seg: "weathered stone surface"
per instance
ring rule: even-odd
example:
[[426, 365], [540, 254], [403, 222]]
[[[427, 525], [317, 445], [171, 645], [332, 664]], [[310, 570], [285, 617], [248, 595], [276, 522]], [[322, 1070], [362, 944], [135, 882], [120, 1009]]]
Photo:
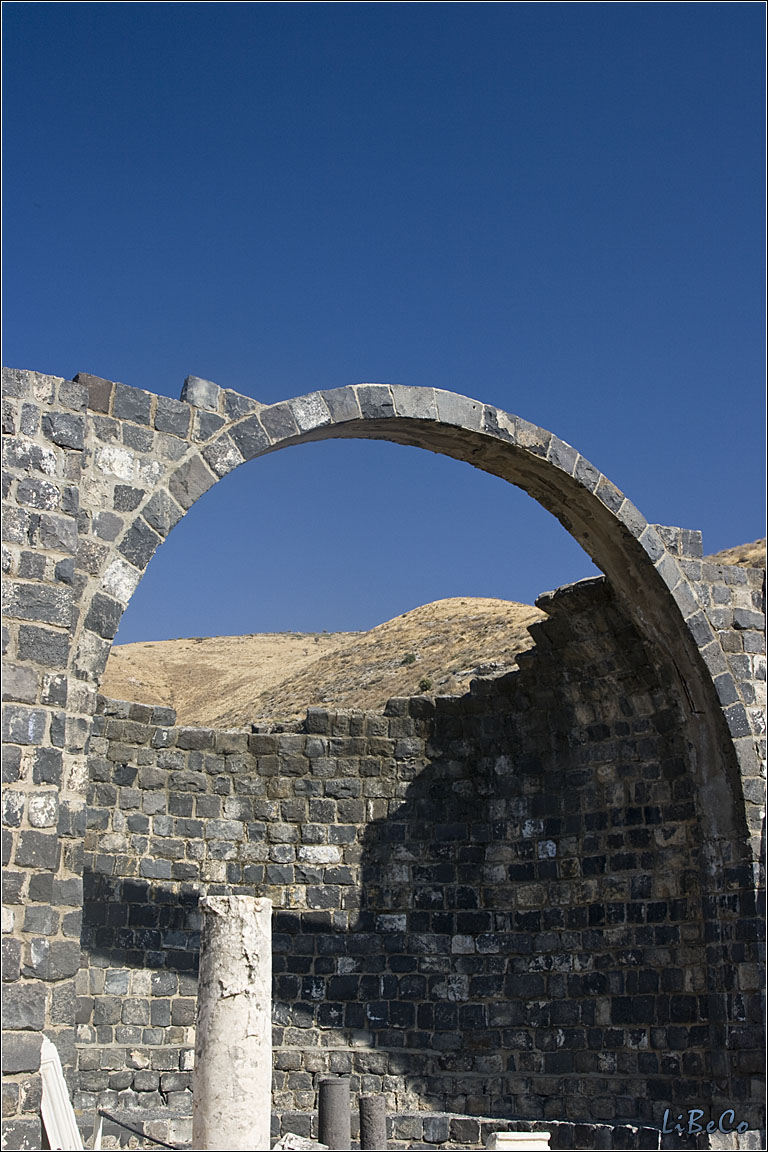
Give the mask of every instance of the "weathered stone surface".
[[226, 422], [225, 418], [214, 413], [205, 411], [198, 411], [195, 417], [194, 424], [194, 438], [198, 441], [206, 441], [212, 438], [223, 426]]
[[3, 824], [13, 827], [18, 827], [21, 825], [25, 808], [25, 796], [23, 792], [16, 790], [5, 790], [2, 799]]
[[51, 832], [31, 831], [21, 831], [14, 859], [17, 866], [34, 868], [52, 871], [58, 866], [60, 851], [60, 847], [57, 835]]
[[29, 952], [29, 962], [23, 969], [24, 973], [48, 981], [58, 981], [75, 975], [79, 968], [79, 944], [77, 940], [65, 941], [41, 939], [32, 939]]
[[47, 624], [69, 626], [72, 616], [73, 605], [71, 592], [67, 589], [34, 584], [23, 584], [6, 581], [3, 590], [3, 609], [8, 617], [36, 621]]
[[52, 791], [32, 794], [28, 799], [27, 812], [29, 823], [35, 828], [56, 827], [59, 814], [59, 802], [57, 793]]
[[391, 390], [397, 414], [414, 419], [424, 419], [433, 420], [437, 419], [437, 406], [434, 392], [430, 389], [410, 387], [402, 385], [392, 385]]
[[3, 708], [3, 717], [2, 721], [3, 739], [9, 742], [25, 745], [42, 743], [44, 739], [48, 714], [46, 710], [41, 708], [34, 708], [13, 704], [5, 704]]
[[203, 455], [209, 465], [218, 476], [223, 476], [243, 462], [244, 457], [233, 441], [229, 436], [222, 436], [203, 450]]
[[[10, 399], [3, 397], [0, 412], [0, 424], [3, 436], [13, 436], [17, 430], [17, 408]], [[21, 430], [27, 435], [34, 435], [36, 427]]]
[[592, 464], [583, 457], [579, 456], [575, 465], [574, 474], [575, 478], [589, 491], [594, 491], [600, 478], [600, 473]]
[[88, 394], [88, 406], [92, 411], [109, 413], [112, 393], [115, 387], [114, 383], [105, 379], [85, 373], [77, 373], [74, 378], [75, 382], [85, 386]]
[[41, 1031], [45, 1024], [46, 992], [44, 985], [25, 981], [3, 990], [3, 1027], [12, 1030], [26, 1030]]
[[7, 904], [20, 904], [22, 901], [22, 895], [26, 878], [24, 872], [20, 872], [5, 870], [2, 875], [2, 888], [3, 902]]
[[221, 389], [214, 382], [191, 375], [186, 377], [180, 399], [185, 403], [214, 412], [218, 412], [218, 405]]
[[10, 1150], [38, 1149], [42, 1147], [41, 1122], [38, 1116], [20, 1116], [3, 1120], [2, 1131], [3, 1148]]
[[42, 420], [42, 429], [44, 436], [58, 446], [77, 450], [81, 450], [84, 446], [84, 417], [62, 413], [45, 413]]
[[[281, 403], [262, 409], [259, 414], [259, 419], [271, 442], [275, 443], [298, 435], [298, 427], [289, 404]], [[237, 438], [233, 431], [233, 438]]]
[[112, 639], [116, 632], [122, 615], [123, 605], [109, 597], [97, 593], [94, 597], [85, 620], [85, 627], [105, 639]]
[[37, 471], [45, 475], [52, 476], [56, 474], [56, 455], [53, 449], [31, 442], [24, 437], [7, 437], [3, 444], [3, 460], [6, 467], [10, 470], [24, 470]]
[[157, 454], [161, 462], [178, 462], [184, 455], [188, 446], [188, 441], [175, 436], [163, 433], [158, 433], [156, 444]]
[[483, 405], [482, 427], [484, 431], [495, 438], [512, 444], [516, 443], [516, 418], [490, 405]]
[[360, 419], [361, 414], [354, 388], [348, 386], [342, 388], [327, 390], [321, 393], [330, 412], [334, 423], [340, 423]]
[[517, 416], [516, 423], [516, 436], [518, 444], [534, 455], [542, 457], [546, 457], [552, 434]]
[[186, 436], [189, 430], [192, 413], [188, 405], [176, 400], [163, 396], [158, 396], [154, 424], [155, 428], [159, 431], [181, 437]]
[[270, 444], [269, 438], [257, 415], [253, 416], [233, 426], [230, 434], [232, 439], [241, 453], [244, 459], [250, 459], [267, 449]]
[[24, 666], [6, 663], [3, 668], [2, 691], [3, 700], [15, 701], [32, 704], [36, 702], [38, 687], [38, 677], [35, 671], [31, 668]]
[[80, 508], [79, 491], [77, 487], [72, 485], [66, 485], [61, 487], [61, 511], [66, 514], [70, 515], [77, 516]]
[[639, 538], [643, 533], [647, 526], [647, 522], [631, 502], [625, 499], [621, 505], [617, 514], [619, 520], [628, 527], [633, 536]]
[[155, 706], [152, 710], [151, 718], [153, 723], [159, 725], [166, 725], [171, 726], [175, 724], [176, 720], [176, 712], [171, 708]]
[[67, 677], [63, 674], [53, 674], [45, 673], [42, 678], [42, 684], [40, 690], [40, 703], [52, 707], [59, 706], [64, 707], [67, 703], [69, 686]]
[[141, 579], [141, 571], [134, 567], [135, 560], [131, 563], [117, 557], [110, 565], [103, 578], [102, 587], [107, 594], [126, 605]]
[[41, 1036], [9, 1031], [3, 1033], [2, 1052], [2, 1068], [4, 1073], [36, 1072], [39, 1068]]
[[39, 540], [43, 548], [47, 550], [62, 552], [75, 552], [77, 547], [77, 524], [74, 518], [43, 513], [40, 517], [38, 530]]
[[2, 783], [14, 783], [19, 779], [21, 764], [21, 747], [4, 746], [2, 750]]
[[578, 453], [573, 447], [553, 435], [550, 440], [547, 457], [554, 465], [569, 475], [574, 474]]
[[622, 492], [605, 477], [602, 476], [595, 491], [597, 498], [615, 513], [619, 510], [625, 498]]
[[322, 394], [315, 392], [289, 402], [289, 406], [300, 431], [305, 432], [331, 423], [332, 417]]
[[17, 498], [20, 504], [33, 508], [51, 510], [57, 508], [60, 502], [60, 490], [54, 483], [38, 477], [29, 477], [20, 482], [17, 489]]
[[684, 529], [675, 526], [653, 525], [669, 551], [676, 555], [695, 558], [700, 558], [703, 552], [701, 531]]
[[26, 544], [30, 539], [37, 521], [37, 517], [20, 508], [12, 508], [3, 514], [2, 525], [2, 539], [11, 544]]
[[74, 584], [75, 580], [75, 562], [74, 557], [68, 557], [57, 562], [54, 568], [54, 579], [58, 582], [70, 585]]
[[26, 908], [24, 915], [23, 928], [25, 933], [37, 935], [54, 935], [58, 932], [60, 920], [59, 916], [51, 907], [34, 905]]
[[110, 551], [107, 547], [97, 541], [91, 540], [81, 540], [76, 555], [76, 564], [78, 569], [91, 575], [97, 575]]
[[154, 433], [150, 428], [130, 423], [123, 423], [122, 428], [122, 439], [124, 444], [137, 452], [146, 454], [152, 451], [154, 444]]
[[387, 386], [379, 385], [359, 385], [356, 390], [360, 409], [363, 417], [369, 419], [376, 419], [394, 415], [394, 403], [391, 392]]
[[208, 469], [200, 458], [195, 456], [180, 466], [172, 475], [169, 482], [170, 492], [180, 505], [186, 510], [215, 483], [216, 478]]
[[103, 637], [87, 630], [82, 633], [78, 643], [74, 665], [76, 673], [83, 678], [101, 674], [106, 664], [110, 650], [112, 637]]
[[764, 631], [765, 627], [765, 613], [754, 611], [750, 609], [741, 607], [734, 607], [733, 612], [733, 624], [735, 628], [740, 630], [753, 629]]
[[117, 382], [114, 387], [114, 395], [112, 407], [112, 413], [115, 418], [121, 419], [148, 426], [150, 422], [152, 395], [148, 393]]
[[8, 936], [4, 936], [2, 940], [2, 977], [3, 981], [14, 981], [19, 978], [21, 966], [21, 940]]
[[223, 390], [222, 395], [225, 413], [232, 420], [236, 420], [257, 410], [260, 406], [257, 401], [248, 396], [229, 390]]
[[[43, 555], [25, 551], [19, 557], [17, 574], [20, 578], [41, 581], [45, 579], [47, 564], [47, 558]], [[8, 557], [3, 570], [9, 573], [14, 569], [12, 559], [8, 553]]]
[[479, 402], [464, 396], [440, 390], [434, 390], [437, 403], [438, 418], [445, 423], [458, 425], [465, 428], [478, 430], [482, 427], [483, 415], [483, 405]]
[[183, 515], [183, 511], [167, 492], [161, 489], [155, 492], [151, 499], [145, 507], [142, 514], [144, 518], [161, 536], [165, 536]]
[[124, 525], [123, 518], [107, 511], [104, 511], [97, 514], [93, 519], [93, 528], [94, 534], [104, 541], [114, 541], [122, 530]]
[[58, 382], [57, 395], [58, 402], [63, 406], [77, 412], [83, 412], [87, 406], [89, 395], [87, 387], [83, 383], [62, 379]]
[[160, 536], [141, 520], [136, 520], [119, 546], [119, 550], [131, 564], [140, 570], [144, 569], [162, 540]]

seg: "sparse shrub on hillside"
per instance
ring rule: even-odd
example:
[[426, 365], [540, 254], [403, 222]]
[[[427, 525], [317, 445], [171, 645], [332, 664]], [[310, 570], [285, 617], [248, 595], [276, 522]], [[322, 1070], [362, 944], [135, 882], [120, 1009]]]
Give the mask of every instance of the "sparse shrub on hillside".
[[412, 664], [416, 662], [416, 656], [414, 652], [409, 652], [403, 657], [402, 661], [402, 665], [408, 665]]
[[418, 689], [419, 687], [419, 692], [423, 693], [427, 692], [431, 689], [433, 685], [433, 681], [427, 677], [423, 677], [419, 682]]

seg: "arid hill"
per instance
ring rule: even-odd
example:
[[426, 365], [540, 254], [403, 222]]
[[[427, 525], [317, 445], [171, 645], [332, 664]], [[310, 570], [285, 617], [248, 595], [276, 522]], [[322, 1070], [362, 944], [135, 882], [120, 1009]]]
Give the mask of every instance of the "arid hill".
[[[235, 728], [270, 719], [288, 719], [303, 716], [308, 705], [325, 704], [335, 707], [381, 708], [391, 696], [415, 694], [422, 691], [442, 695], [463, 693], [474, 676], [502, 673], [516, 666], [517, 655], [532, 645], [527, 626], [544, 615], [533, 606], [500, 600], [465, 597], [441, 600], [416, 608], [363, 633], [278, 633], [147, 642], [118, 645], [112, 648], [101, 691], [110, 697], [173, 706], [181, 723]], [[765, 566], [765, 539], [707, 556], [709, 562], [747, 566]]]
[[711, 562], [721, 564], [728, 564], [745, 567], [766, 567], [766, 539], [762, 538], [750, 543], [737, 546], [706, 557], [704, 558]]
[[172, 706], [182, 724], [216, 724], [225, 714], [236, 713], [239, 718], [226, 723], [236, 726], [251, 723], [259, 695], [279, 686], [288, 676], [299, 674], [306, 668], [344, 648], [361, 634], [357, 633], [313, 634], [289, 633], [263, 634], [141, 642], [113, 646], [100, 690], [109, 697]]
[[422, 606], [363, 633], [308, 634], [284, 633], [160, 641], [119, 645], [112, 648], [101, 691], [110, 697], [174, 706], [180, 723], [238, 727], [263, 719], [303, 716], [307, 706], [323, 702], [336, 707], [379, 708], [392, 696], [430, 692], [449, 695], [467, 691], [471, 677], [513, 668], [518, 653], [532, 645], [527, 626], [544, 615], [532, 606], [500, 600], [467, 597], [443, 600]]

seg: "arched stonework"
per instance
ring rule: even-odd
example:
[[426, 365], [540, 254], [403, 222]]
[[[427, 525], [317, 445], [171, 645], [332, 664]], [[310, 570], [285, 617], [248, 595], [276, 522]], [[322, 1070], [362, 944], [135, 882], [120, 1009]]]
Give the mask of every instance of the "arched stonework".
[[[20, 910], [11, 927], [11, 978], [22, 973], [27, 1006], [11, 1011], [9, 1073], [17, 1077], [36, 1071], [34, 1033], [44, 1027], [57, 1033], [63, 1051], [73, 1040], [71, 1012], [61, 992], [78, 970], [75, 914], [83, 822], [84, 754], [100, 680], [119, 620], [155, 550], [182, 516], [213, 484], [244, 462], [288, 446], [330, 438], [382, 438], [459, 458], [524, 489], [559, 519], [599, 567], [660, 668], [676, 686], [702, 835], [704, 890], [733, 917], [734, 902], [752, 887], [752, 861], [757, 859], [760, 807], [758, 751], [765, 727], [759, 700], [761, 616], [757, 573], [702, 564], [699, 534], [649, 525], [630, 501], [571, 446], [533, 424], [472, 399], [439, 390], [370, 383], [317, 392], [270, 406], [191, 377], [178, 401], [83, 374], [70, 381], [29, 372], [4, 373], [5, 499], [4, 609], [6, 614], [8, 673], [4, 721], [11, 900]], [[724, 946], [710, 976], [710, 995], [723, 1003], [710, 1017], [723, 1022], [712, 1046], [731, 1047], [729, 1028], [740, 1025], [727, 1002], [733, 958]], [[26, 923], [20, 909], [33, 891], [32, 901], [49, 909], [52, 928], [39, 938], [40, 915]]]
[[[688, 728], [703, 812], [710, 813], [713, 862], [721, 859], [716, 843], [735, 840], [734, 812], [741, 810], [738, 762], [746, 776], [755, 774], [754, 734], [742, 699], [697, 590], [682, 569], [676, 552], [618, 488], [570, 445], [528, 421], [466, 397], [439, 390], [394, 385], [364, 384], [319, 392], [267, 406], [204, 381], [192, 380], [184, 390], [190, 405], [171, 407], [174, 402], [114, 384], [110, 415], [124, 421], [136, 415], [138, 396], [159, 432], [186, 431], [172, 442], [177, 458], [151, 457], [148, 467], [130, 445], [94, 444], [91, 468], [101, 498], [108, 497], [113, 476], [132, 475], [138, 461], [140, 502], [119, 528], [95, 571], [85, 596], [81, 616], [79, 672], [89, 678], [100, 675], [119, 619], [156, 547], [193, 504], [221, 478], [246, 461], [291, 445], [334, 438], [380, 439], [415, 446], [465, 461], [524, 489], [563, 524], [604, 573], [639, 631], [659, 657], [674, 665], [688, 716]], [[96, 385], [100, 404], [109, 407], [104, 388]]]

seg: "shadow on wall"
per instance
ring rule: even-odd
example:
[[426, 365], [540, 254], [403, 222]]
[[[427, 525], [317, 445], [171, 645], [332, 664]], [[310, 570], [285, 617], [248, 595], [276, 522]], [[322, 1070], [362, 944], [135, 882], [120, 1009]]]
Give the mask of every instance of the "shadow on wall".
[[176, 885], [131, 878], [117, 879], [89, 871], [84, 875], [84, 913], [82, 943], [89, 953], [91, 966], [166, 969], [179, 973], [192, 973], [196, 980], [200, 935], [200, 918], [197, 908], [199, 894], [197, 888], [182, 890]]
[[[699, 831], [694, 794], [673, 695], [601, 580], [571, 593], [567, 612], [535, 626], [536, 646], [521, 658], [521, 670], [494, 682], [479, 682], [465, 698], [391, 700], [385, 715], [309, 713], [304, 732], [251, 736], [251, 759], [236, 755], [228, 776], [200, 750], [154, 762], [145, 750], [134, 765], [96, 759], [93, 791], [92, 826], [97, 829], [110, 802], [118, 806], [146, 877], [106, 875], [136, 863], [111, 854], [106, 823], [87, 883], [83, 944], [90, 957], [90, 988], [79, 1017], [89, 1043], [116, 1051], [112, 1074], [102, 1068], [81, 1080], [82, 1093], [125, 1093], [141, 1105], [184, 1102], [188, 1095], [198, 940], [195, 901], [208, 856], [219, 859], [207, 890], [268, 895], [281, 904], [274, 914], [274, 1105], [285, 1126], [300, 1132], [313, 1103], [318, 1072], [349, 1072], [354, 1091], [387, 1093], [391, 1110], [431, 1109], [490, 1116], [659, 1124], [665, 1107], [680, 1109], [717, 1093], [706, 947], [720, 929], [702, 910]], [[129, 1045], [146, 1054], [148, 1069], [125, 1070], [125, 1053]]]

